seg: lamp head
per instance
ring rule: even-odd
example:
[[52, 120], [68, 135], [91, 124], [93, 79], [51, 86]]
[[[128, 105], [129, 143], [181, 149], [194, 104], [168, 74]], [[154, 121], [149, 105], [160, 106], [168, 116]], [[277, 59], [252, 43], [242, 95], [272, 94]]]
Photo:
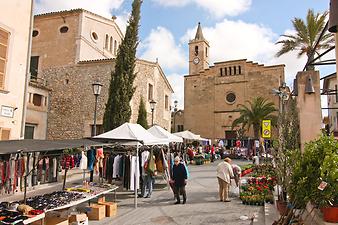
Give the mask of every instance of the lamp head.
[[93, 90], [93, 94], [98, 96], [99, 95], [100, 95], [102, 87], [103, 86], [100, 82], [96, 81], [92, 84]]
[[150, 102], [149, 101], [150, 105], [151, 110], [154, 110], [155, 109], [156, 101], [154, 101], [153, 98]]

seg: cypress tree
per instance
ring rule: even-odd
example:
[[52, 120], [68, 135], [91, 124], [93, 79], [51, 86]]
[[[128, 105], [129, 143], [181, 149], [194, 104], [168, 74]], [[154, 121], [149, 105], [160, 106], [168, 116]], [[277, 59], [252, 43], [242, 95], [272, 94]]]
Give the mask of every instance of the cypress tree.
[[137, 123], [141, 125], [143, 128], [148, 129], [149, 127], [147, 121], [147, 114], [146, 109], [143, 98], [142, 99], [141, 97], [140, 102], [138, 113], [138, 116]]
[[119, 47], [116, 59], [115, 70], [111, 72], [111, 78], [108, 98], [104, 115], [103, 122], [104, 130], [108, 131], [117, 127], [130, 120], [131, 112], [130, 102], [135, 90], [133, 85], [136, 74], [134, 71], [136, 59], [136, 51], [138, 44], [138, 33], [140, 17], [140, 11], [142, 0], [134, 0], [132, 4], [132, 13], [129, 19], [127, 28], [126, 29], [126, 34]]

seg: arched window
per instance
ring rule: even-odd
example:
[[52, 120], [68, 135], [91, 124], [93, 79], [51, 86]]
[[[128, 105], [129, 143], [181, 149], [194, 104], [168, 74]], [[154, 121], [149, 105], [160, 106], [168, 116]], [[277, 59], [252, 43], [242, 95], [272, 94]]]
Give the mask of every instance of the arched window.
[[117, 41], [115, 39], [114, 44], [114, 55], [118, 54], [117, 53], [117, 50], [118, 46], [117, 45]]
[[209, 48], [205, 47], [205, 52], [207, 58], [208, 56], [208, 49]]
[[238, 73], [241, 74], [241, 66], [238, 66]]
[[198, 46], [195, 46], [195, 55], [197, 56], [199, 52]]
[[113, 50], [113, 39], [114, 38], [110, 37], [110, 47], [109, 51], [112, 52]]
[[236, 68], [236, 66], [233, 67], [234, 71], [234, 75], [238, 74], [237, 73]]
[[105, 44], [104, 48], [107, 49], [108, 49], [109, 43], [109, 38], [108, 34], [106, 34], [105, 39]]

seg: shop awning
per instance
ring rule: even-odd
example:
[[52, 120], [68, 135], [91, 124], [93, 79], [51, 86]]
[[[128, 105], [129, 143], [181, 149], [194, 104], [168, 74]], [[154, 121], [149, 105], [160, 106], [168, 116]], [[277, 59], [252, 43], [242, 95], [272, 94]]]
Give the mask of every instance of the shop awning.
[[23, 140], [16, 140], [0, 141], [0, 155], [3, 154], [8, 154], [22, 152], [26, 152], [47, 151], [62, 150], [70, 148], [82, 147], [83, 146], [99, 146], [103, 144], [100, 142], [87, 139], [80, 139], [58, 140], [43, 140], [29, 139], [25, 139]]

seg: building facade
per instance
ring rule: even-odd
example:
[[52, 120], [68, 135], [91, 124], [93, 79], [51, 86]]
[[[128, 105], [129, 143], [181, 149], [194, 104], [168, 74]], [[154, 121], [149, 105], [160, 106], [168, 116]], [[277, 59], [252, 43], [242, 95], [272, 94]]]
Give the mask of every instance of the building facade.
[[[189, 75], [185, 75], [184, 92], [184, 128], [202, 136], [210, 139], [214, 142], [219, 139], [226, 139], [228, 140], [236, 138], [236, 131], [232, 131], [232, 123], [240, 114], [236, 111], [239, 104], [243, 104], [255, 97], [261, 96], [276, 104], [277, 109], [279, 101], [278, 97], [273, 95], [271, 89], [279, 87], [284, 80], [284, 65], [280, 65], [266, 66], [248, 61], [245, 59], [217, 62], [211, 66], [209, 60], [209, 42], [204, 38], [200, 24], [199, 23], [195, 38], [189, 42]], [[252, 136], [254, 132], [250, 131], [246, 136]]]
[[32, 15], [32, 1], [12, 0], [14, 1], [1, 1], [0, 4], [0, 111], [0, 140], [18, 139], [23, 138], [23, 131], [26, 103], [27, 80], [29, 51], [31, 19]]
[[334, 134], [335, 137], [338, 137], [338, 84], [337, 77], [336, 73], [334, 73], [322, 78], [324, 80], [323, 87], [323, 94], [327, 95], [328, 119], [329, 132]]
[[182, 110], [174, 109], [171, 116], [171, 131], [172, 133], [184, 131], [184, 110]]
[[[92, 84], [97, 81], [103, 84], [101, 93], [98, 100], [97, 117], [97, 135], [103, 131], [102, 122], [108, 95], [111, 73], [114, 69], [116, 54], [123, 37], [122, 33], [113, 19], [108, 19], [82, 9], [49, 13], [35, 16], [32, 52], [32, 64], [31, 68], [32, 74], [31, 80], [35, 80], [43, 83], [50, 96], [46, 96], [42, 93], [31, 93], [41, 95], [45, 101], [48, 113], [48, 121], [46, 137], [50, 139], [68, 139], [90, 137], [93, 132], [94, 105], [95, 99], [92, 89]], [[141, 96], [145, 101], [148, 114], [148, 124], [151, 124], [151, 111], [149, 101], [154, 99], [156, 103], [154, 114], [154, 122], [168, 130], [170, 129], [170, 103], [173, 90], [161, 68], [157, 62], [150, 62], [138, 59], [136, 63], [135, 73], [137, 73], [134, 83], [136, 90], [130, 103], [132, 110], [131, 122], [136, 123], [138, 115], [138, 109]]]

